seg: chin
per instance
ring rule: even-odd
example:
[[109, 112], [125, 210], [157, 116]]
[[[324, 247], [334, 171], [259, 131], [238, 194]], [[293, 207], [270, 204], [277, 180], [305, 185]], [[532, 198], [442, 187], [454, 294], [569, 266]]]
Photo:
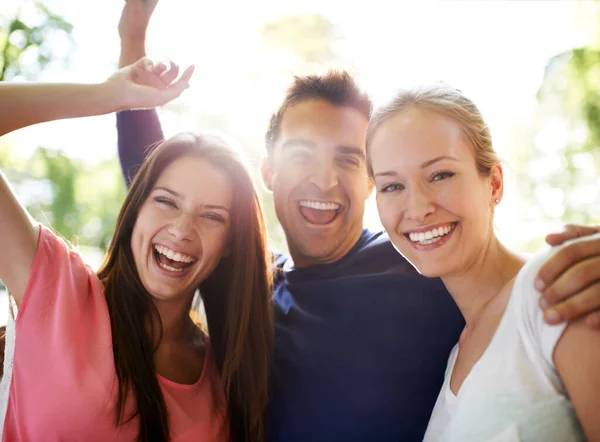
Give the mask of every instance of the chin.
[[299, 249], [303, 256], [317, 260], [321, 260], [330, 256], [335, 252], [336, 244], [317, 240], [311, 240], [303, 243]]
[[413, 265], [421, 275], [430, 278], [435, 278], [442, 277], [447, 274], [447, 270], [442, 266], [436, 265], [432, 265], [432, 263], [423, 263], [411, 261]]
[[142, 281], [143, 286], [153, 299], [160, 300], [170, 300], [180, 298], [184, 294], [182, 290], [163, 284], [149, 284], [146, 282]]

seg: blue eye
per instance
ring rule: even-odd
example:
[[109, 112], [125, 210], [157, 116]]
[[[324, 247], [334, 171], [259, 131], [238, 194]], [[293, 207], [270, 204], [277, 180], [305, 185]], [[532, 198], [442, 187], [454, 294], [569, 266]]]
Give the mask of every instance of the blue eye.
[[439, 181], [447, 179], [452, 177], [456, 174], [454, 172], [444, 171], [443, 172], [439, 172], [434, 174], [431, 178], [431, 181]]
[[393, 184], [388, 184], [383, 186], [380, 190], [381, 193], [387, 193], [405, 189], [404, 188], [404, 185], [396, 183], [391, 183]]

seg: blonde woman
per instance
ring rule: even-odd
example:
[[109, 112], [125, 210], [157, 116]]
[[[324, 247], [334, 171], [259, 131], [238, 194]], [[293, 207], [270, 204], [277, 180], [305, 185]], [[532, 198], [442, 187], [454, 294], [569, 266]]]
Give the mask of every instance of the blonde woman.
[[[388, 105], [375, 112], [369, 126], [367, 146], [370, 173], [376, 183], [378, 208], [382, 222], [396, 248], [425, 276], [441, 278], [463, 314], [466, 324], [458, 344], [451, 353], [444, 382], [425, 436], [425, 441], [561, 441], [600, 440], [600, 333], [580, 321], [552, 326], [546, 324], [538, 304], [540, 298], [533, 288], [536, 273], [557, 249], [544, 250], [528, 262], [499, 242], [493, 227], [494, 208], [501, 203], [504, 188], [502, 166], [493, 148], [489, 130], [476, 106], [459, 91], [444, 85], [434, 85], [402, 92]], [[599, 234], [590, 239], [600, 245]]]

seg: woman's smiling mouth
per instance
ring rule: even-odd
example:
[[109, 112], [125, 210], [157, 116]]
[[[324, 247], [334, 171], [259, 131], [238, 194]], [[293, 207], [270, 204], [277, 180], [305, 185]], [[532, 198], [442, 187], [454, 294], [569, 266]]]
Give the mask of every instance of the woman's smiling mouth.
[[177, 274], [178, 273], [182, 273], [196, 263], [198, 259], [192, 256], [179, 252], [173, 250], [161, 244], [153, 244], [153, 256], [156, 263], [161, 269]]
[[405, 232], [404, 235], [409, 241], [415, 244], [425, 246], [436, 243], [446, 236], [453, 232], [458, 223], [456, 221], [451, 223], [443, 224], [427, 230], [422, 229], [413, 231]]

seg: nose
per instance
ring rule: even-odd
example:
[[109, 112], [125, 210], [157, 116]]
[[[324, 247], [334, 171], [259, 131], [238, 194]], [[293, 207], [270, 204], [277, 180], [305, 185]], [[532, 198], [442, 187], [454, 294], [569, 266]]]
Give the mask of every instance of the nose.
[[173, 219], [169, 225], [168, 230], [169, 234], [175, 239], [179, 241], [191, 241], [194, 229], [193, 217], [190, 215], [184, 213], [180, 213], [177, 217]]
[[338, 174], [335, 167], [327, 162], [321, 161], [317, 170], [316, 169], [311, 178], [312, 183], [318, 187], [322, 192], [326, 192], [332, 189], [338, 185]]
[[408, 219], [418, 222], [424, 222], [428, 215], [429, 215], [435, 211], [435, 205], [431, 194], [425, 189], [418, 185], [414, 185], [407, 189], [408, 197], [406, 215]]

